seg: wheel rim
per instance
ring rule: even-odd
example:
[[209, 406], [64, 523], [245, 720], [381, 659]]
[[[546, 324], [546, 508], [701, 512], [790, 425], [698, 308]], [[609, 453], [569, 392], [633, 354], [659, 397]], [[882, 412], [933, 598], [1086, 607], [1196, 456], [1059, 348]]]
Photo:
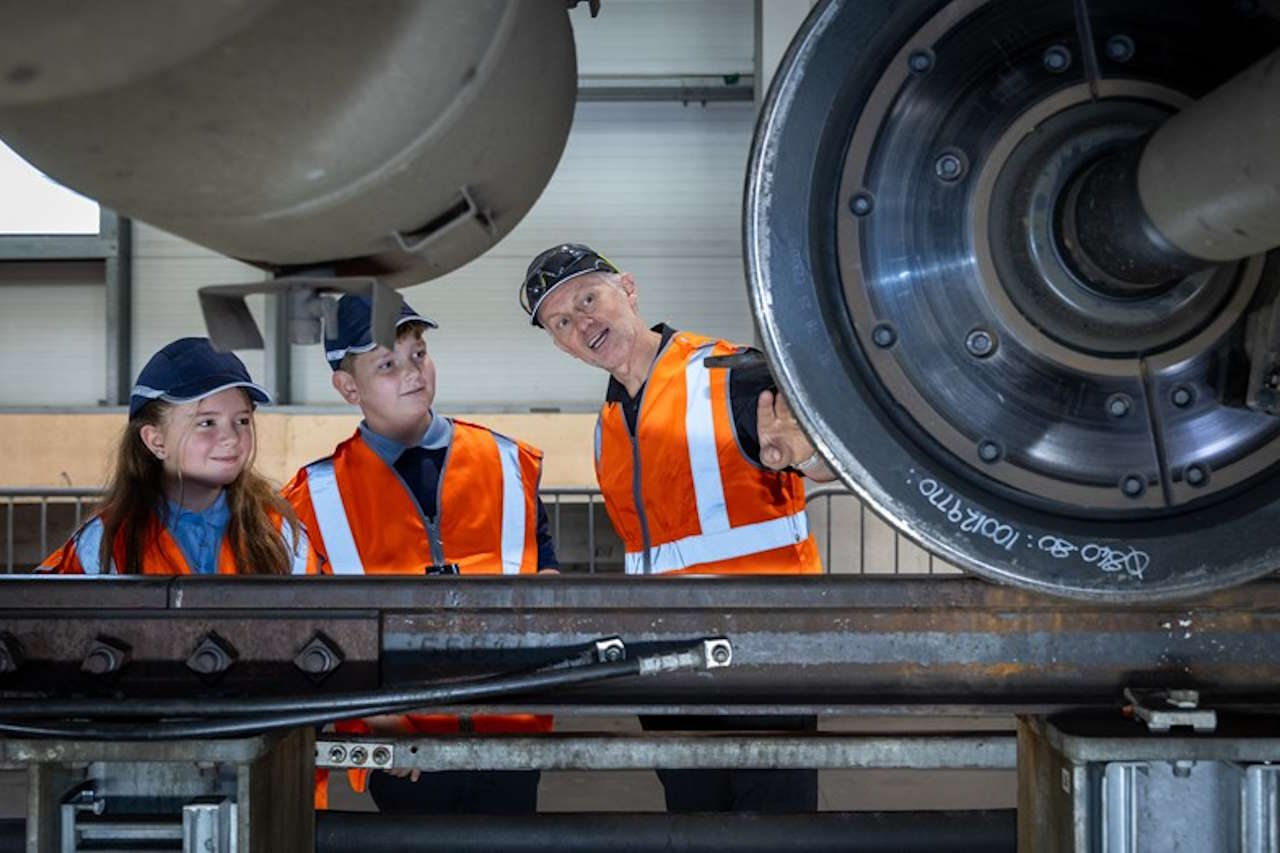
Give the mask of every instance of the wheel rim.
[[[787, 55], [762, 114], [749, 170], [745, 234], [751, 295], [766, 347], [802, 421], [843, 477], [873, 508], [936, 551], [979, 574], [1067, 595], [1124, 599], [1176, 596], [1237, 583], [1274, 567], [1278, 540], [1258, 528], [1273, 518], [1280, 421], [1218, 402], [1217, 374], [1254, 294], [1277, 275], [1276, 254], [1205, 272], [1128, 300], [1100, 291], [1063, 261], [1054, 241], [1054, 199], [1070, 174], [1100, 153], [1152, 130], [1168, 114], [1224, 81], [1275, 44], [1276, 27], [1243, 4], [1209, 19], [1206, 3], [1182, 3], [1155, 22], [1140, 3], [1096, 4], [1088, 28], [1075, 18], [1073, 4], [964, 1], [887, 7], [867, 2], [829, 2], [817, 8]], [[1198, 25], [1216, 60], [1200, 77], [1188, 78], [1178, 49], [1158, 47], [1161, 25], [1173, 44]], [[1089, 32], [1102, 55], [1089, 61], [1080, 46]]]

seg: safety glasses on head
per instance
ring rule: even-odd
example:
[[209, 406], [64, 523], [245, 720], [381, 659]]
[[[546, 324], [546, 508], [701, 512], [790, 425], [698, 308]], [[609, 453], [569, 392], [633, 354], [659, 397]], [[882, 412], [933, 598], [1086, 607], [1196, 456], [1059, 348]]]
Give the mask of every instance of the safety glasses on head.
[[617, 273], [618, 269], [613, 263], [585, 245], [579, 244], [560, 244], [539, 254], [530, 264], [520, 291], [520, 304], [530, 316], [532, 326], [542, 326], [537, 316], [539, 305], [554, 288], [574, 278], [593, 272], [604, 272]]

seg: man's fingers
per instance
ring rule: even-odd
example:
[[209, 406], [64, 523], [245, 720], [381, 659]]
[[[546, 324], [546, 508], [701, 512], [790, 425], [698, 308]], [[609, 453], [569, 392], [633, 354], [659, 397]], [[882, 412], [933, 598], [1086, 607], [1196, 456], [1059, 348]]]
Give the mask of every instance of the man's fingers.
[[769, 389], [761, 392], [758, 398], [757, 413], [757, 429], [772, 426], [776, 418], [774, 410], [774, 395]]
[[418, 769], [392, 768], [383, 771], [397, 778], [408, 778], [411, 782], [415, 782], [419, 780], [422, 771]]
[[793, 417], [789, 403], [785, 395], [779, 393], [775, 395], [775, 411], [779, 420], [787, 420]]

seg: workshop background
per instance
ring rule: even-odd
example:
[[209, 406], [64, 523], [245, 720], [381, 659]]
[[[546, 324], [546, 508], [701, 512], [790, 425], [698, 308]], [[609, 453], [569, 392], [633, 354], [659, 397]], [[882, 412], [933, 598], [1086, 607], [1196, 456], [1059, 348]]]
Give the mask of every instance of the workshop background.
[[[645, 319], [747, 343], [755, 339], [744, 279], [741, 235], [743, 178], [759, 103], [782, 53], [812, 5], [811, 0], [608, 0], [594, 20], [583, 2], [571, 12], [578, 54], [579, 94], [571, 133], [554, 177], [527, 217], [491, 251], [451, 274], [404, 290], [406, 301], [441, 324], [427, 339], [438, 370], [437, 412], [472, 419], [540, 446], [546, 454], [544, 482], [561, 557], [571, 571], [620, 571], [622, 552], [597, 496], [591, 462], [592, 433], [606, 377], [556, 350], [543, 331], [531, 328], [515, 297], [528, 261], [557, 241], [586, 242], [636, 277]], [[125, 417], [120, 395], [152, 352], [175, 337], [206, 334], [195, 293], [202, 286], [260, 281], [261, 271], [138, 221], [121, 230], [116, 253], [96, 260], [68, 260], [60, 246], [75, 236], [50, 236], [23, 195], [3, 189], [43, 181], [0, 144], [0, 234], [27, 236], [0, 251], [0, 571], [23, 571], [58, 544], [90, 508]], [[274, 346], [275, 297], [255, 296], [249, 303], [268, 341], [266, 350], [237, 353], [281, 403], [259, 413], [258, 469], [279, 483], [348, 435], [359, 419], [332, 389], [320, 346]], [[823, 771], [820, 792], [823, 809], [1009, 808], [1015, 803], [1012, 771]], [[959, 571], [902, 537], [837, 485], [816, 490], [809, 510], [827, 571], [841, 573], [953, 574]], [[661, 789], [651, 771], [597, 774], [546, 772], [541, 791], [540, 810], [662, 810]], [[824, 730], [895, 731], [937, 728], [937, 720], [824, 720]], [[25, 778], [0, 772], [0, 817], [22, 815]], [[946, 728], [1011, 729], [1011, 720], [946, 720]], [[335, 790], [335, 808], [371, 807], [367, 800]], [[561, 726], [600, 729], [599, 719], [569, 718]], [[637, 728], [633, 717], [604, 722], [619, 731]], [[102, 238], [117, 227], [113, 213], [104, 210]]]

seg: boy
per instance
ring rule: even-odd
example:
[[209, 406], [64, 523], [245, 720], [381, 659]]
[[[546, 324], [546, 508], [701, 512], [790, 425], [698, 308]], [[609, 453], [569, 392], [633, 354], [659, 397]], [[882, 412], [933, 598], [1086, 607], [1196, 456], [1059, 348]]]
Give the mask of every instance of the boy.
[[[428, 574], [456, 570], [462, 574], [532, 574], [557, 568], [546, 515], [538, 496], [542, 454], [535, 448], [482, 427], [434, 414], [435, 370], [423, 334], [438, 325], [402, 304], [393, 351], [372, 342], [370, 297], [348, 294], [339, 299], [336, 328], [325, 330], [325, 347], [335, 389], [365, 417], [354, 435], [339, 444], [332, 455], [303, 467], [284, 490], [324, 564], [322, 571], [334, 574]], [[382, 811], [424, 813], [515, 813], [535, 811], [539, 771], [429, 773], [419, 781], [416, 770], [410, 779], [376, 771], [368, 783], [372, 797]], [[368, 720], [378, 732], [445, 734], [467, 730], [483, 733], [550, 732], [552, 718], [532, 715], [477, 716], [463, 720], [453, 715], [412, 715]], [[362, 721], [342, 725], [345, 730], [369, 730]], [[352, 778], [358, 791], [364, 780]]]

